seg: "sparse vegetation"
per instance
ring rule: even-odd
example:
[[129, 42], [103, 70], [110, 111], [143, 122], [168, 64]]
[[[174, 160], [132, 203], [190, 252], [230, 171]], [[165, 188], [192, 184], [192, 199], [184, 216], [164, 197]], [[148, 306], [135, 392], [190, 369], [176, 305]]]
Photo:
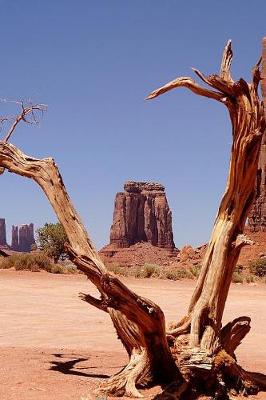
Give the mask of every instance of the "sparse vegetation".
[[28, 253], [14, 254], [8, 257], [2, 258], [0, 260], [0, 269], [7, 269], [14, 268], [17, 270], [27, 270], [33, 272], [38, 272], [42, 270], [52, 273], [60, 274], [69, 273], [73, 273], [77, 271], [75, 267], [71, 264], [72, 265], [64, 264], [54, 264], [52, 260], [48, 256], [42, 252], [32, 254]]
[[193, 265], [189, 268], [191, 273], [192, 274], [194, 278], [198, 278], [201, 268], [201, 264], [195, 264], [197, 265]]
[[244, 281], [244, 277], [242, 273], [238, 271], [236, 271], [233, 273], [232, 282], [235, 283], [243, 283]]
[[160, 275], [160, 267], [158, 265], [154, 264], [144, 264], [141, 271], [142, 272], [142, 276], [140, 277], [146, 278], [155, 277], [159, 277]]
[[108, 270], [116, 275], [123, 276], [138, 278], [154, 278], [174, 280], [179, 280], [187, 278], [192, 280], [195, 276], [195, 271], [191, 272], [191, 268], [180, 267], [176, 266], [164, 266], [162, 267], [158, 265], [154, 264], [145, 264], [142, 266], [134, 266], [130, 267], [124, 266], [120, 266], [112, 264], [107, 265]]
[[[139, 278], [155, 278], [173, 280], [175, 281], [185, 279], [197, 279], [200, 273], [201, 265], [199, 264], [186, 267], [178, 266], [161, 266], [154, 264], [145, 264], [142, 266], [121, 266], [114, 264], [107, 265], [108, 270], [114, 274], [119, 276]], [[232, 281], [235, 283], [250, 283], [258, 281], [261, 283], [266, 281], [266, 276], [265, 272], [266, 260], [262, 264], [262, 260], [256, 260], [250, 264], [253, 266], [245, 267], [238, 265], [234, 272]]]
[[37, 240], [39, 248], [49, 257], [52, 258], [55, 264], [60, 260], [63, 260], [67, 258], [67, 255], [65, 249], [65, 244], [68, 240], [64, 227], [59, 223], [46, 223], [43, 227], [37, 230]]
[[[188, 266], [160, 266], [156, 264], [151, 264], [147, 263], [142, 266], [122, 266], [114, 264], [107, 264], [108, 271], [116, 275], [120, 276], [138, 278], [151, 278], [164, 279], [176, 281], [184, 279], [197, 279], [199, 275], [201, 267], [200, 264]], [[54, 263], [52, 259], [47, 256], [42, 250], [41, 252], [15, 254], [11, 256], [3, 258], [0, 258], [0, 269], [5, 269], [14, 268], [17, 270], [27, 270], [33, 272], [38, 272], [42, 270], [56, 274], [73, 274], [78, 273], [77, 267], [68, 260], [60, 263]], [[266, 258], [254, 260], [246, 267], [239, 265], [235, 268], [232, 281], [235, 283], [250, 283], [255, 282], [266, 283]]]
[[257, 277], [263, 278], [266, 277], [266, 259], [264, 256], [263, 258], [257, 259], [252, 261], [249, 266], [251, 273], [255, 275]]

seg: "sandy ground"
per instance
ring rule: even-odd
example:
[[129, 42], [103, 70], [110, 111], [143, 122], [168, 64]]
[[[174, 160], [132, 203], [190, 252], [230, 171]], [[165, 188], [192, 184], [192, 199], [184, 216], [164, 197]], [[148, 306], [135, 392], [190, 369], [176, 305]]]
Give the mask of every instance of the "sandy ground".
[[[95, 290], [82, 274], [73, 276], [0, 270], [0, 350], [1, 354], [0, 373], [0, 400], [93, 400], [91, 390], [103, 379], [118, 371], [126, 361], [126, 354], [116, 336], [108, 315], [82, 302], [78, 297], [78, 292], [89, 292], [96, 295]], [[232, 285], [226, 308], [224, 323], [244, 314], [252, 317], [252, 329], [240, 347], [237, 354], [240, 364], [247, 369], [266, 373], [266, 353], [265, 338], [266, 319], [265, 308], [266, 304], [265, 285]], [[143, 280], [123, 279], [136, 292], [157, 302], [164, 310], [167, 320], [177, 320], [185, 313], [195, 282], [191, 281], [175, 282], [149, 279]], [[152, 398], [154, 390], [145, 393], [145, 398]], [[266, 393], [261, 393], [256, 399], [266, 399]]]

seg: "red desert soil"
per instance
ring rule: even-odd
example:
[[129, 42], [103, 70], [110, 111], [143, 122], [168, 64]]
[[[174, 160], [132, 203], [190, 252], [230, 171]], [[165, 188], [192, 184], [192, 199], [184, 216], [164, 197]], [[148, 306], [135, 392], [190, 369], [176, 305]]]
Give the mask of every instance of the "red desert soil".
[[[118, 371], [126, 361], [126, 354], [116, 337], [114, 330], [107, 314], [103, 313], [81, 301], [78, 297], [79, 292], [96, 292], [83, 275], [54, 275], [42, 272], [38, 273], [22, 272], [0, 270], [0, 302], [1, 306], [0, 347], [1, 360], [0, 369], [0, 400], [90, 400], [95, 399], [91, 391], [104, 378]], [[265, 305], [265, 285], [238, 285], [232, 284], [225, 312], [224, 323], [240, 315], [252, 316], [252, 329], [237, 352], [240, 363], [247, 369], [266, 373], [266, 359], [265, 334], [266, 324]], [[165, 312], [167, 321], [179, 319], [183, 314], [188, 304], [195, 282], [191, 281], [181, 281], [177, 282], [148, 279], [144, 280], [125, 279], [126, 283], [141, 295], [149, 297], [160, 305]], [[151, 399], [158, 390], [145, 391], [145, 399]], [[253, 399], [266, 399], [266, 393], [261, 393]]]

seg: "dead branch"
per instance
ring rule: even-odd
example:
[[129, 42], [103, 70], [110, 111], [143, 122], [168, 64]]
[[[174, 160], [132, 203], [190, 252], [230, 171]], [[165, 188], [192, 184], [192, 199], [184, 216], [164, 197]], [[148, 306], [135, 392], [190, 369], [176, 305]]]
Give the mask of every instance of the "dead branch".
[[22, 104], [22, 111], [16, 118], [4, 140], [0, 142], [0, 173], [5, 169], [16, 174], [32, 179], [42, 188], [66, 232], [69, 242], [67, 249], [71, 259], [80, 271], [84, 272], [98, 290], [100, 295], [98, 299], [90, 295], [81, 294], [83, 300], [103, 311], [108, 312], [118, 335], [129, 355], [128, 365], [102, 385], [100, 391], [110, 393], [142, 397], [135, 385], [145, 385], [153, 383], [171, 384], [161, 398], [174, 397], [172, 390], [179, 399], [202, 393], [211, 393], [217, 398], [224, 399], [231, 388], [247, 393], [253, 393], [265, 387], [265, 378], [245, 371], [237, 365], [234, 351], [250, 329], [248, 317], [241, 317], [222, 328], [222, 317], [234, 269], [242, 246], [248, 242], [243, 233], [248, 212], [253, 200], [261, 141], [266, 126], [263, 105], [258, 96], [258, 86], [261, 79], [259, 63], [255, 66], [251, 85], [242, 79], [235, 82], [231, 77], [230, 68], [232, 60], [232, 50], [230, 40], [224, 50], [219, 75], [204, 76], [199, 70], [194, 70], [197, 76], [214, 91], [201, 86], [189, 77], [178, 78], [152, 92], [147, 99], [154, 98], [175, 88], [184, 87], [199, 95], [216, 100], [224, 104], [228, 109], [232, 125], [232, 149], [229, 172], [226, 189], [219, 208], [199, 278], [187, 313], [179, 323], [173, 324], [166, 334], [164, 314], [157, 304], [134, 293], [119, 280], [108, 272], [86, 232], [78, 215], [71, 202], [58, 169], [53, 159], [49, 158], [40, 160], [26, 155], [8, 141], [20, 121], [36, 123], [34, 111], [42, 111], [42, 105], [26, 107]]
[[152, 99], [156, 97], [173, 89], [181, 87], [185, 87], [189, 89], [196, 94], [223, 102], [224, 95], [221, 93], [207, 89], [197, 84], [192, 78], [188, 77], [180, 77], [155, 90], [149, 94], [146, 98], [148, 100]]
[[[43, 114], [43, 112], [47, 110], [47, 106], [43, 104], [30, 104], [26, 106], [25, 106], [23, 101], [17, 101], [13, 103], [20, 105], [21, 109], [21, 112], [15, 117], [3, 117], [1, 121], [1, 123], [8, 121], [13, 121], [13, 122], [6, 134], [4, 139], [3, 140], [4, 142], [8, 142], [15, 130], [18, 124], [22, 121], [28, 124], [38, 124], [39, 122], [37, 115], [37, 113], [39, 113]], [[6, 100], [1, 100], [6, 102], [8, 101]]]

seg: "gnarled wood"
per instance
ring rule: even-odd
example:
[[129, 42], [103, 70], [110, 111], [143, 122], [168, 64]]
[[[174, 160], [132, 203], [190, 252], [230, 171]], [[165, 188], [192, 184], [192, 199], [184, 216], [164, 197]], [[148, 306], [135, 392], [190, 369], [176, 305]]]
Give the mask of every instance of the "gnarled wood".
[[64, 227], [69, 240], [68, 251], [71, 259], [80, 271], [84, 272], [90, 280], [99, 290], [100, 298], [96, 299], [88, 295], [82, 295], [82, 299], [92, 305], [109, 313], [111, 317], [118, 334], [130, 357], [129, 363], [122, 372], [103, 386], [104, 390], [122, 393], [122, 388], [125, 393], [137, 395], [136, 383], [144, 384], [148, 381], [167, 382], [174, 380], [182, 381], [182, 377], [173, 359], [166, 339], [164, 314], [156, 304], [132, 292], [118, 279], [108, 273], [78, 216], [67, 193], [61, 176], [53, 159], [49, 158], [40, 160], [27, 156], [10, 143], [0, 142], [0, 166], [9, 171], [32, 179], [42, 188], [60, 221]]
[[222, 328], [221, 333], [221, 345], [224, 350], [229, 354], [233, 356], [236, 349], [241, 343], [243, 339], [247, 334], [250, 330], [250, 325], [251, 319], [248, 317], [239, 317], [226, 325]]
[[128, 365], [98, 388], [102, 392], [142, 397], [135, 385], [143, 386], [154, 383], [169, 384], [158, 398], [171, 398], [184, 399], [202, 393], [210, 393], [216, 398], [224, 399], [231, 388], [248, 393], [253, 393], [265, 387], [265, 377], [247, 372], [236, 364], [235, 349], [250, 329], [248, 317], [241, 317], [222, 328], [221, 322], [225, 304], [234, 269], [242, 246], [250, 241], [242, 234], [249, 209], [253, 200], [255, 183], [261, 139], [265, 129], [265, 121], [263, 105], [258, 96], [258, 87], [260, 80], [259, 62], [253, 69], [252, 82], [249, 84], [242, 79], [236, 82], [231, 78], [230, 68], [232, 57], [231, 43], [229, 40], [223, 55], [219, 75], [204, 76], [199, 70], [194, 70], [196, 75], [212, 89], [201, 86], [190, 78], [180, 77], [149, 94], [148, 100], [175, 88], [186, 87], [196, 94], [216, 100], [225, 105], [228, 109], [232, 125], [232, 152], [226, 189], [220, 205], [199, 278], [187, 313], [181, 321], [171, 325], [166, 333], [164, 315], [160, 307], [153, 302], [138, 295], [125, 286], [120, 280], [108, 273], [96, 250], [88, 236], [68, 196], [62, 178], [54, 161], [50, 158], [40, 160], [27, 156], [14, 146], [4, 141], [0, 142], [0, 174], [5, 170], [32, 179], [42, 188], [60, 221], [64, 227], [69, 240], [68, 251], [70, 257], [80, 271], [84, 272], [99, 291], [99, 299], [85, 294], [80, 295], [83, 300], [103, 311], [109, 313], [117, 333], [129, 355]]
[[[181, 337], [185, 334], [189, 334], [189, 344], [186, 350], [186, 365], [195, 368], [195, 359], [198, 368], [213, 367], [212, 362], [206, 361], [210, 355], [214, 355], [224, 345], [231, 354], [249, 328], [240, 327], [240, 321], [234, 321], [230, 330], [228, 326], [222, 330], [221, 321], [234, 269], [242, 246], [250, 242], [243, 236], [243, 232], [249, 209], [255, 195], [254, 191], [262, 136], [266, 128], [263, 103], [258, 97], [258, 86], [261, 79], [260, 70], [260, 60], [253, 69], [251, 84], [249, 84], [241, 78], [236, 82], [232, 79], [230, 71], [232, 56], [231, 40], [225, 47], [221, 63], [220, 74], [206, 76], [199, 71], [194, 69], [197, 76], [213, 90], [209, 90], [196, 84], [191, 78], [178, 78], [152, 92], [146, 99], [152, 99], [175, 88], [186, 87], [197, 94], [217, 100], [227, 107], [232, 125], [232, 147], [228, 178], [226, 188], [217, 215], [209, 244], [207, 248], [200, 275], [188, 309], [188, 313], [175, 327], [168, 331], [169, 337]], [[234, 329], [237, 330], [236, 338], [233, 334]]]
[[[225, 303], [232, 277], [233, 271], [237, 261], [241, 247], [245, 242], [242, 235], [249, 209], [253, 200], [259, 153], [262, 136], [265, 130], [265, 123], [263, 103], [259, 99], [257, 90], [260, 77], [259, 64], [255, 66], [253, 73], [253, 82], [249, 85], [242, 79], [236, 82], [231, 78], [230, 69], [232, 55], [231, 42], [229, 41], [223, 54], [220, 75], [213, 75], [206, 77], [196, 69], [197, 74], [206, 83], [216, 90], [215, 95], [209, 96], [205, 89], [193, 86], [193, 91], [197, 94], [213, 98], [225, 104], [228, 109], [232, 125], [232, 134], [233, 138], [232, 149], [228, 180], [225, 193], [222, 199], [211, 236], [195, 291], [192, 297], [189, 309], [189, 313], [185, 320], [185, 325], [187, 329], [189, 319], [191, 328], [190, 333], [190, 347], [198, 347], [213, 352], [220, 344], [219, 333], [221, 329], [221, 321]], [[182, 77], [177, 79], [156, 90], [149, 95], [148, 99], [153, 98], [174, 88], [182, 86], [191, 88]], [[175, 335], [180, 333], [180, 327], [176, 327]]]

